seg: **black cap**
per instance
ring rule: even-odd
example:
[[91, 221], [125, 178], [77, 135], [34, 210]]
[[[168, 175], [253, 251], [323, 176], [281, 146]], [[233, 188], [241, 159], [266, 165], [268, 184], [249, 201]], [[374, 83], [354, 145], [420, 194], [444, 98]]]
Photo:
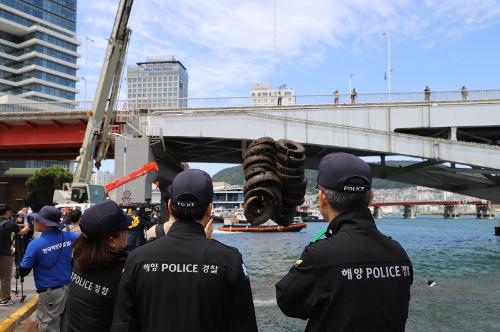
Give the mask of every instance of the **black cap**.
[[357, 192], [366, 192], [370, 190], [372, 181], [371, 169], [365, 161], [351, 154], [343, 153], [332, 153], [323, 157], [319, 165], [318, 182], [318, 186], [342, 192], [356, 193]]
[[84, 236], [92, 240], [97, 240], [114, 234], [119, 231], [127, 230], [130, 224], [130, 218], [128, 218], [119, 206], [113, 200], [106, 200], [90, 207], [83, 214], [81, 218], [80, 224], [81, 231]]
[[206, 172], [198, 169], [188, 169], [178, 174], [174, 179], [171, 185], [170, 191], [172, 203], [174, 206], [186, 208], [204, 208], [213, 201], [213, 186], [211, 178]]
[[33, 217], [33, 219], [41, 223], [46, 226], [51, 227], [61, 227], [61, 217], [62, 215], [61, 210], [53, 206], [52, 206], [47, 205], [42, 207], [38, 213], [33, 213], [29, 215]]

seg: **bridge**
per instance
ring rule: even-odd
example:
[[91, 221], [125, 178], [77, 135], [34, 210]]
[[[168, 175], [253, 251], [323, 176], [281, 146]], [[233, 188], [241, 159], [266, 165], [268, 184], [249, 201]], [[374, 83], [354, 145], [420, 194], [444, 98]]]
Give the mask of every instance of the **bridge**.
[[495, 217], [495, 212], [492, 206], [492, 202], [484, 200], [463, 200], [461, 201], [400, 201], [396, 202], [392, 201], [374, 202], [369, 205], [373, 207], [373, 213], [374, 217], [379, 219], [383, 217], [382, 211], [382, 207], [391, 206], [404, 206], [403, 215], [405, 219], [416, 218], [416, 213], [415, 206], [432, 205], [439, 205], [444, 206], [443, 214], [444, 218], [455, 218], [459, 216], [455, 209], [455, 207], [462, 205], [476, 205], [476, 217], [479, 219]]
[[[183, 102], [189, 107], [176, 109], [158, 109], [145, 100], [122, 101], [118, 105], [117, 132], [125, 132], [135, 140], [141, 140], [142, 148], [152, 144], [151, 152], [140, 158], [157, 159], [167, 168], [179, 162], [207, 162], [240, 163], [249, 142], [259, 136], [291, 139], [305, 144], [308, 168], [316, 168], [322, 156], [333, 151], [346, 151], [361, 156], [377, 157], [371, 166], [375, 176], [497, 201], [500, 193], [500, 115], [500, 90], [470, 91], [465, 101], [459, 91], [433, 92], [429, 101], [424, 100], [423, 93], [359, 94], [355, 104], [347, 102], [347, 96], [342, 96], [337, 105], [332, 95], [293, 96], [293, 101], [285, 105], [257, 103], [255, 97], [189, 98]], [[0, 108], [0, 159], [15, 159], [54, 156], [59, 154], [61, 158], [73, 159], [79, 147], [77, 133], [82, 137], [89, 103], [39, 103], [27, 104], [5, 103]], [[385, 161], [391, 155], [402, 155], [423, 159], [410, 165], [395, 166]], [[120, 154], [116, 153], [117, 176], [123, 172], [119, 167]], [[125, 142], [117, 139], [116, 146], [119, 152]], [[26, 131], [44, 133], [26, 135]], [[138, 160], [141, 165], [149, 160]]]

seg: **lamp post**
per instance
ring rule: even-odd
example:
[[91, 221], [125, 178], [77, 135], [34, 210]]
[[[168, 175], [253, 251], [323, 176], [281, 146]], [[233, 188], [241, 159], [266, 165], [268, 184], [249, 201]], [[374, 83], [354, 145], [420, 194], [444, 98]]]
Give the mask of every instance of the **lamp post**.
[[349, 85], [349, 93], [351, 93], [352, 89], [352, 81], [353, 73], [351, 73], [349, 77], [349, 81], [348, 79]]
[[387, 81], [387, 91], [390, 99], [391, 89], [392, 70], [391, 63], [391, 29], [387, 31], [382, 34], [387, 36], [387, 68], [386, 77], [385, 77]]
[[94, 40], [93, 40], [87, 36], [85, 36], [86, 41], [85, 54], [85, 69], [84, 88], [84, 101], [85, 103], [87, 101], [86, 96], [87, 76], [88, 58], [88, 46], [89, 42], [95, 43], [94, 42]]

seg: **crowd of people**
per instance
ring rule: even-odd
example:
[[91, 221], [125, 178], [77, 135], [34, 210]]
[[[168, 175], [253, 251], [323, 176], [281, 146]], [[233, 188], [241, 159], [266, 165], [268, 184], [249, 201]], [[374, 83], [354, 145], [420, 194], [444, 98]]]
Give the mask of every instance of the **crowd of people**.
[[[32, 270], [38, 295], [36, 325], [39, 331], [219, 331], [258, 331], [249, 272], [238, 249], [212, 239], [212, 211], [213, 187], [211, 177], [202, 170], [190, 169], [177, 174], [163, 199], [170, 214], [168, 223], [153, 225], [148, 232], [148, 241], [128, 250], [131, 227], [138, 223], [137, 216], [127, 214], [111, 199], [95, 205], [80, 214], [72, 212], [65, 217], [67, 226], [61, 223], [62, 211], [52, 206], [45, 206], [37, 213], [31, 214], [34, 230], [42, 234], [29, 242], [20, 264], [20, 276], [25, 278]], [[307, 331], [404, 331], [407, 317], [413, 273], [412, 265], [405, 251], [397, 242], [378, 231], [368, 206], [373, 198], [371, 188], [372, 178], [369, 166], [359, 158], [345, 153], [333, 153], [325, 156], [320, 162], [317, 186], [320, 212], [329, 223], [328, 228], [308, 245], [287, 273], [276, 285], [276, 298], [279, 308], [289, 317], [308, 319]], [[0, 209], [1, 246], [0, 251], [2, 302], [9, 301], [12, 265], [10, 242], [12, 234], [23, 237], [31, 230], [30, 223], [18, 225], [11, 221], [11, 209], [7, 207]]]

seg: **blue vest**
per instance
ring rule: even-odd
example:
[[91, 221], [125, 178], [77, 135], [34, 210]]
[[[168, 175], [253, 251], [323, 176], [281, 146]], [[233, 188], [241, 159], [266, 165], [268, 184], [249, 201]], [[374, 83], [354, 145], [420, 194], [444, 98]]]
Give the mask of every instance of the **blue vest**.
[[67, 285], [70, 281], [72, 267], [71, 263], [72, 255], [72, 248], [74, 241], [78, 238], [78, 234], [71, 232], [63, 232], [57, 229], [44, 232], [40, 237], [30, 242], [20, 266], [24, 268], [33, 268], [35, 284], [37, 289], [46, 288], [50, 288]]

